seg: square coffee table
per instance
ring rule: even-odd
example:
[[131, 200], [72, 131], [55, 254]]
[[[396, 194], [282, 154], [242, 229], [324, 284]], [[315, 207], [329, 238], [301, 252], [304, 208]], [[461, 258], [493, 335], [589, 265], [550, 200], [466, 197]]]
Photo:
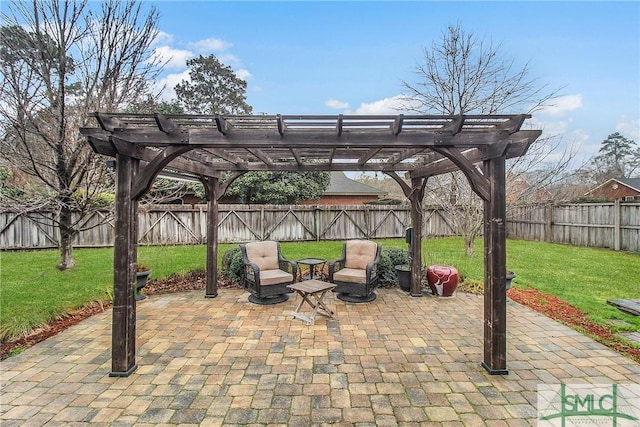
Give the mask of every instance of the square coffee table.
[[[330, 283], [317, 280], [308, 280], [296, 283], [286, 286], [300, 295], [302, 299], [292, 313], [292, 319], [297, 318], [306, 322], [307, 325], [314, 323], [317, 314], [321, 314], [330, 318], [334, 319], [334, 313], [326, 305], [323, 300], [326, 293], [337, 286]], [[312, 312], [308, 315], [300, 312], [301, 309], [305, 302], [312, 308]]]

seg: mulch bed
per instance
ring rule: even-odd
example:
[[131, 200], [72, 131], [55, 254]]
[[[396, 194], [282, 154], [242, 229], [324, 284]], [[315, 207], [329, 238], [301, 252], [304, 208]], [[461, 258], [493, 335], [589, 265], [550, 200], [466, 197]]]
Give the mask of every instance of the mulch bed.
[[[542, 294], [534, 289], [521, 289], [511, 288], [508, 292], [509, 298], [551, 318], [576, 329], [618, 352], [628, 356], [640, 364], [640, 348], [634, 348], [618, 337], [612, 329], [598, 324], [588, 319], [584, 313], [567, 303], [553, 296]], [[0, 342], [0, 360], [6, 359], [15, 350], [32, 346], [93, 315], [101, 312], [111, 307], [111, 303], [95, 302], [55, 320], [24, 337], [15, 340]], [[196, 271], [183, 275], [174, 275], [161, 280], [151, 278], [142, 292], [146, 295], [155, 295], [193, 290], [201, 290], [205, 288], [206, 277], [204, 271]], [[221, 280], [217, 283], [219, 288], [232, 287], [238, 286], [230, 281]]]

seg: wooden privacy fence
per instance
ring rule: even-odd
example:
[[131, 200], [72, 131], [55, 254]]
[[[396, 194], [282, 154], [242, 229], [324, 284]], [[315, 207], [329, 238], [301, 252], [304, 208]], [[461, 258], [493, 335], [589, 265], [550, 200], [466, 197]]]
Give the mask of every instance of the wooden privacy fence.
[[[220, 205], [219, 212], [218, 234], [220, 243], [233, 243], [269, 239], [282, 241], [337, 240], [360, 238], [391, 238], [404, 237], [406, 228], [410, 225], [410, 208], [406, 206], [372, 206], [364, 205], [342, 206]], [[203, 244], [206, 239], [206, 205], [159, 205], [139, 208], [138, 217], [138, 240], [141, 245], [162, 245]], [[58, 235], [52, 212], [32, 212], [28, 213], [2, 212], [0, 216], [0, 249], [33, 249], [58, 247]], [[112, 246], [114, 239], [114, 220], [108, 212], [97, 212], [84, 220], [84, 230], [77, 235], [74, 241], [74, 247], [93, 247]]]
[[[371, 206], [355, 205], [343, 206], [219, 205], [219, 243], [233, 243], [270, 239], [283, 241], [338, 240], [357, 238], [404, 238], [406, 227], [410, 226], [410, 208], [406, 206]], [[507, 229], [509, 238], [552, 242], [582, 246], [601, 247], [640, 253], [640, 203], [601, 203], [597, 204], [576, 204], [556, 206], [528, 206], [508, 207]], [[206, 241], [206, 205], [160, 205], [140, 208], [138, 216], [140, 245], [154, 245], [202, 244]], [[52, 212], [41, 211], [28, 213], [0, 212], [0, 249], [41, 249], [58, 247], [58, 235]], [[95, 247], [112, 246], [114, 239], [114, 221], [108, 211], [94, 213], [83, 221], [85, 230], [75, 238], [74, 247]], [[423, 229], [425, 237], [455, 236], [455, 229], [443, 210], [429, 208], [424, 211]]]
[[598, 247], [633, 252], [640, 252], [640, 203], [621, 203], [617, 201], [613, 203], [570, 204], [556, 206], [550, 205], [509, 207], [508, 212], [507, 229], [508, 237], [516, 239], [542, 241], [580, 246]]

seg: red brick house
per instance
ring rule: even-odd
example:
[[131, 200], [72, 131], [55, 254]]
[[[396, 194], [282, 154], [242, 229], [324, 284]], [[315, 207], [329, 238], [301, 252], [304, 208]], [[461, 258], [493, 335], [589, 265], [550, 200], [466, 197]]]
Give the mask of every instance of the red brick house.
[[612, 179], [614, 178], [608, 180], [586, 193], [585, 196], [606, 201], [613, 201], [617, 199], [625, 201], [640, 201], [640, 178], [628, 178]]
[[[343, 172], [330, 172], [330, 183], [320, 199], [316, 200], [309, 200], [301, 202], [302, 205], [358, 205], [377, 200], [389, 194], [382, 190], [348, 178]], [[207, 202], [198, 197], [192, 192], [185, 190], [181, 197], [168, 201], [164, 201], [165, 204], [201, 204]], [[239, 203], [235, 197], [230, 197], [224, 196], [219, 203], [228, 204], [234, 204]], [[166, 174], [162, 177], [174, 179], [177, 177]]]
[[387, 193], [379, 189], [348, 178], [343, 172], [331, 172], [330, 184], [319, 200], [304, 201], [300, 203], [304, 205], [351, 205], [374, 201], [385, 196]]

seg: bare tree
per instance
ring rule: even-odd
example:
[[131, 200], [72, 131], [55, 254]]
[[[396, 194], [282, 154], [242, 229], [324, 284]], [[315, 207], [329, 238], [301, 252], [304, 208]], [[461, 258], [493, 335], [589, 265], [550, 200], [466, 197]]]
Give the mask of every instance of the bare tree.
[[474, 33], [466, 31], [459, 24], [448, 26], [441, 39], [433, 43], [430, 48], [423, 48], [423, 60], [415, 66], [416, 83], [402, 82], [408, 93], [404, 96], [405, 103], [404, 107], [411, 111], [453, 115], [474, 114], [496, 114], [511, 111], [524, 112], [532, 112], [543, 107], [558, 94], [558, 90], [548, 90], [547, 86], [530, 77], [528, 64], [518, 68], [513, 59], [508, 59], [501, 54], [500, 47], [477, 37]]
[[[560, 184], [567, 178], [565, 173], [575, 153], [569, 149], [557, 155], [561, 140], [557, 137], [544, 138], [544, 143], [534, 145], [527, 155], [508, 162], [506, 174], [507, 216], [513, 215], [514, 207], [519, 205], [542, 204], [572, 197], [562, 193]], [[434, 206], [443, 211], [452, 228], [463, 237], [466, 256], [473, 256], [475, 239], [482, 234], [484, 217], [483, 202], [471, 189], [462, 173], [451, 173], [429, 179], [425, 193], [424, 206]], [[554, 159], [550, 159], [552, 153], [555, 154]]]
[[434, 207], [444, 212], [443, 218], [448, 222], [450, 227], [463, 237], [466, 256], [473, 255], [475, 239], [481, 234], [483, 227], [483, 206], [482, 201], [467, 184], [464, 175], [460, 173], [452, 173], [431, 178], [428, 182], [423, 201], [423, 206], [429, 206]]
[[[402, 82], [406, 92], [403, 98], [403, 109], [423, 114], [467, 115], [472, 114], [497, 114], [533, 112], [549, 104], [557, 95], [559, 91], [550, 89], [530, 76], [528, 64], [517, 66], [514, 60], [503, 55], [499, 47], [477, 37], [474, 33], [466, 31], [459, 24], [448, 26], [441, 38], [423, 50], [423, 59], [415, 66], [416, 82]], [[466, 255], [473, 254], [474, 240], [482, 230], [483, 212], [481, 201], [469, 188], [460, 172], [429, 179], [424, 205], [436, 205], [447, 212], [457, 232], [464, 237]], [[539, 165], [549, 152], [542, 148], [538, 150], [532, 149], [532, 154], [528, 159], [509, 164], [511, 176], [530, 169], [531, 165]], [[557, 168], [554, 173], [544, 174], [550, 178], [559, 172]], [[565, 168], [569, 159], [563, 159], [561, 163]], [[545, 180], [537, 182], [538, 187], [544, 186]]]
[[98, 206], [104, 184], [109, 182], [103, 160], [94, 154], [79, 133], [79, 128], [85, 125], [88, 112], [101, 110], [116, 111], [149, 95], [148, 83], [156, 78], [163, 66], [150, 50], [157, 33], [158, 13], [152, 6], [147, 14], [137, 1], [107, 0], [103, 2], [35, 0], [31, 2], [13, 1], [2, 14], [3, 25], [0, 39], [2, 76], [0, 82], [0, 117], [2, 129], [1, 156], [5, 166], [18, 169], [31, 177], [34, 191], [19, 201], [24, 204], [28, 201], [55, 210], [60, 233], [59, 240], [61, 258], [58, 268], [66, 269], [74, 266], [72, 241], [83, 225], [86, 216]]
[[572, 163], [577, 153], [577, 148], [571, 144], [566, 145], [560, 135], [553, 135], [540, 138], [533, 144], [525, 155], [507, 162], [507, 191], [508, 203], [507, 207], [509, 211], [509, 204], [526, 204], [545, 203], [565, 201], [573, 199], [574, 195], [565, 184], [573, 176]]

